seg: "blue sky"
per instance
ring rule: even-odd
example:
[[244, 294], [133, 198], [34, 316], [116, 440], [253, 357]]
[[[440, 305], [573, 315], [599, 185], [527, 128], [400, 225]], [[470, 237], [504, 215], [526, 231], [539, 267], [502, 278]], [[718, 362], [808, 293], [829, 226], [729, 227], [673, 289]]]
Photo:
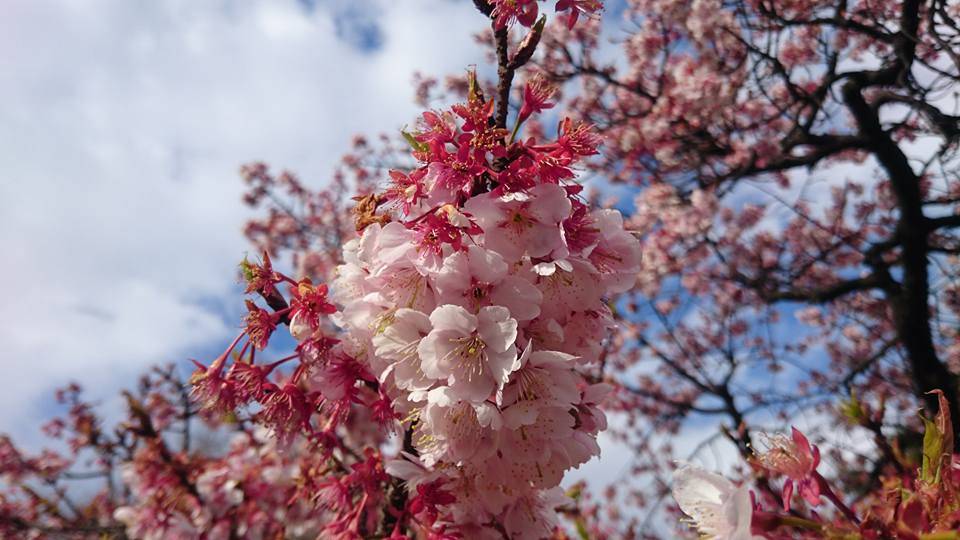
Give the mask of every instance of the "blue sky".
[[[10, 261], [3, 268], [9, 291], [0, 306], [0, 365], [9, 384], [0, 395], [0, 406], [17, 413], [0, 417], [0, 431], [37, 444], [39, 423], [51, 414], [51, 391], [73, 379], [83, 383], [108, 411], [120, 409], [117, 392], [151, 364], [174, 361], [189, 369], [186, 358], [209, 359], [218, 353], [236, 330], [243, 303], [236, 282], [236, 265], [250, 249], [239, 231], [251, 213], [240, 201], [242, 186], [236, 171], [241, 163], [259, 159], [297, 172], [308, 185], [321, 186], [354, 134], [398, 130], [417, 115], [410, 83], [413, 71], [440, 76], [486, 62], [471, 36], [486, 24], [468, 1], [444, 0], [43, 0], [5, 0], [0, 6], [0, 136], [0, 233]], [[579, 478], [612, 477], [626, 465], [629, 455], [604, 438], [604, 459], [572, 475]], [[619, 25], [622, 4], [610, 2], [605, 25]], [[630, 190], [618, 188], [626, 208], [631, 207]]]
[[[40, 444], [39, 424], [52, 413], [52, 390], [74, 379], [84, 384], [107, 412], [119, 410], [118, 389], [134, 384], [137, 375], [154, 363], [176, 362], [188, 369], [187, 357], [207, 360], [216, 355], [235, 333], [243, 302], [236, 281], [236, 265], [249, 250], [240, 228], [252, 212], [241, 204], [242, 185], [236, 171], [242, 163], [258, 159], [294, 171], [310, 186], [322, 186], [354, 133], [396, 132], [418, 114], [410, 82], [413, 71], [440, 76], [486, 62], [471, 36], [486, 24], [467, 0], [5, 0], [0, 3], [0, 141], [0, 237], [8, 257], [1, 273], [8, 287], [0, 309], [0, 367], [7, 383], [0, 395], [0, 407], [14, 413], [0, 416], [0, 429], [33, 446]], [[612, 479], [623, 473], [631, 455], [603, 435], [604, 458], [572, 474], [571, 478]], [[713, 430], [715, 420], [698, 419], [681, 438], [694, 444]], [[605, 15], [608, 28], [620, 24], [621, 2], [611, 2]], [[624, 209], [632, 208], [631, 189], [598, 185], [621, 195]]]
[[484, 25], [470, 3], [447, 0], [388, 1], [226, 0], [7, 0], [0, 4], [0, 155], [0, 235], [8, 257], [3, 272], [8, 291], [0, 307], [0, 365], [7, 384], [0, 394], [0, 407], [16, 413], [0, 417], [0, 431], [35, 442], [40, 420], [50, 415], [51, 390], [73, 379], [82, 382], [107, 410], [117, 405], [114, 396], [150, 364], [213, 356], [235, 330], [243, 302], [236, 285], [236, 265], [249, 250], [240, 230], [251, 213], [241, 202], [242, 185], [236, 171], [241, 164], [256, 159], [297, 172], [308, 185], [321, 186], [355, 134], [397, 130], [417, 115], [410, 82], [413, 71], [444, 75], [484, 61], [470, 34]]
[[[2, 274], [8, 286], [0, 311], [0, 369], [7, 383], [0, 396], [0, 429], [33, 450], [46, 443], [38, 427], [56, 411], [52, 390], [74, 380], [82, 383], [107, 417], [116, 417], [123, 408], [118, 392], [152, 364], [175, 362], [189, 370], [188, 358], [212, 359], [235, 334], [243, 308], [235, 267], [250, 249], [240, 230], [252, 212], [242, 204], [238, 166], [257, 159], [296, 172], [309, 187], [323, 185], [354, 134], [397, 131], [418, 115], [410, 82], [414, 71], [441, 76], [475, 65], [484, 70], [485, 58], [471, 36], [486, 25], [467, 0], [5, 0], [0, 3], [0, 141], [0, 238], [8, 256]], [[586, 478], [601, 484], [621, 474], [629, 464], [630, 452], [601, 434], [603, 457], [570, 474], [570, 481]]]
[[[0, 5], [0, 179], [0, 239], [7, 255], [1, 274], [7, 287], [0, 308], [0, 369], [6, 383], [0, 396], [0, 429], [33, 446], [40, 444], [39, 424], [52, 413], [52, 390], [74, 379], [83, 383], [106, 412], [119, 410], [118, 389], [134, 384], [137, 375], [154, 363], [177, 362], [189, 369], [186, 358], [211, 359], [235, 333], [243, 302], [236, 281], [236, 265], [249, 250], [240, 228], [252, 212], [241, 204], [242, 185], [237, 173], [240, 164], [257, 159], [296, 172], [310, 187], [323, 185], [354, 133], [396, 132], [418, 114], [410, 82], [413, 71], [440, 76], [486, 62], [471, 35], [485, 25], [468, 0], [1, 0]], [[630, 463], [630, 453], [602, 435], [603, 457], [569, 476], [599, 482], [621, 478]], [[714, 430], [716, 420], [699, 418], [678, 437], [677, 447], [691, 447]], [[608, 2], [606, 25], [619, 25], [623, 2]], [[598, 185], [621, 195], [624, 210], [632, 209], [631, 189]], [[729, 466], [729, 451], [719, 457], [704, 464], [719, 468]]]

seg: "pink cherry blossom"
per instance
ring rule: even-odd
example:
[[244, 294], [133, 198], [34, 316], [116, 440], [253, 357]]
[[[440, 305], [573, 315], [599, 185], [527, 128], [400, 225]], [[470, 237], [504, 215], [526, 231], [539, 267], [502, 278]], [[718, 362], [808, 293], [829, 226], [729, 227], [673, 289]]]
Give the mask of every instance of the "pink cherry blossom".
[[464, 208], [477, 222], [484, 231], [484, 246], [498, 252], [509, 264], [520, 260], [525, 254], [533, 258], [548, 257], [563, 246], [559, 224], [570, 214], [571, 205], [563, 188], [553, 184], [542, 184], [530, 190], [529, 194], [520, 193], [497, 196], [490, 194], [477, 196], [467, 201]]
[[496, 387], [506, 381], [513, 369], [517, 354], [515, 343], [517, 336], [517, 321], [511, 317], [508, 309], [501, 306], [489, 306], [481, 308], [477, 316], [462, 307], [450, 304], [439, 306], [429, 317], [434, 329], [419, 343], [418, 350], [422, 360], [422, 370], [426, 376], [446, 381], [452, 391], [463, 399], [471, 401], [483, 401], [490, 397]]
[[810, 504], [815, 506], [821, 504], [820, 484], [816, 476], [816, 470], [820, 462], [820, 454], [817, 446], [811, 445], [803, 433], [793, 427], [791, 439], [781, 434], [769, 437], [766, 442], [767, 449], [757, 454], [758, 461], [765, 467], [787, 477], [783, 487], [782, 495], [784, 508], [789, 511], [795, 484], [800, 495]]
[[497, 305], [506, 307], [514, 318], [524, 321], [534, 319], [539, 313], [542, 294], [531, 282], [516, 275], [508, 274], [508, 265], [498, 253], [478, 246], [470, 246], [466, 252], [458, 252], [445, 259], [442, 267], [436, 275], [436, 289], [439, 303], [453, 303], [474, 311], [484, 306]]
[[406, 308], [402, 308], [394, 312], [384, 329], [372, 339], [376, 355], [392, 362], [389, 369], [385, 369], [380, 381], [391, 372], [398, 388], [413, 392], [427, 390], [434, 384], [433, 380], [425, 375], [421, 367], [421, 361], [418, 348], [422, 339], [430, 333], [433, 327], [428, 316], [420, 312]]

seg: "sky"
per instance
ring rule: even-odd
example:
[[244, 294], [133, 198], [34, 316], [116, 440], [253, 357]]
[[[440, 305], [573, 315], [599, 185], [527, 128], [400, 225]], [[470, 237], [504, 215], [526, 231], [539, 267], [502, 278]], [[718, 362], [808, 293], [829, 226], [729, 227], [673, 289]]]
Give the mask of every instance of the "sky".
[[[33, 448], [43, 443], [38, 426], [53, 414], [52, 391], [73, 380], [82, 383], [108, 416], [122, 409], [118, 393], [152, 364], [173, 362], [189, 373], [188, 357], [209, 361], [234, 337], [243, 308], [235, 266], [251, 250], [240, 229], [254, 212], [242, 204], [239, 165], [256, 160], [295, 172], [308, 186], [321, 187], [356, 133], [374, 134], [400, 130], [418, 115], [411, 82], [414, 71], [440, 77], [486, 61], [471, 35], [486, 24], [467, 0], [1, 0], [0, 9], [0, 237], [5, 250], [4, 297], [0, 304], [0, 373], [6, 383], [0, 393], [0, 431]], [[568, 482], [585, 478], [598, 484], [621, 477], [630, 469], [630, 452], [601, 434], [602, 457], [569, 474]], [[677, 438], [677, 447], [693, 447], [714, 429], [715, 420], [690, 424]], [[698, 457], [708, 468], [723, 469], [733, 462], [731, 446]], [[620, 24], [618, 2], [609, 3], [604, 23]]]
[[[206, 362], [219, 354], [238, 330], [243, 307], [236, 265], [250, 250], [241, 227], [255, 212], [241, 203], [243, 187], [237, 171], [242, 163], [260, 161], [295, 172], [308, 187], [322, 187], [355, 133], [375, 134], [400, 130], [421, 112], [413, 102], [412, 73], [443, 76], [486, 61], [471, 35], [486, 25], [470, 2], [454, 0], [58, 0], [3, 0], [0, 4], [0, 152], [0, 241], [8, 254], [1, 274], [7, 286], [0, 308], [0, 373], [5, 381], [0, 402], [0, 430], [31, 451], [51, 444], [39, 427], [60, 410], [53, 401], [54, 389], [79, 381], [107, 419], [120, 417], [124, 407], [118, 391], [135, 385], [137, 376], [153, 365], [172, 362], [190, 373], [189, 357]], [[567, 484], [584, 478], [601, 485], [628, 470], [631, 452], [602, 433], [603, 455], [569, 474]]]
[[354, 134], [398, 130], [417, 115], [411, 82], [413, 71], [443, 75], [484, 61], [471, 36], [485, 24], [470, 3], [451, 0], [380, 1], [320, 0], [5, 0], [0, 5], [0, 238], [6, 254], [2, 272], [6, 293], [0, 304], [0, 365], [5, 383], [0, 399], [0, 430], [26, 441], [37, 440], [39, 422], [51, 415], [52, 390], [74, 379], [109, 410], [116, 395], [150, 365], [174, 361], [185, 367], [188, 356], [205, 360], [219, 352], [236, 331], [242, 307], [235, 267], [249, 250], [240, 229], [253, 212], [241, 203], [242, 183], [237, 173], [240, 164], [255, 160], [295, 171], [308, 186], [322, 186]]
[[[242, 304], [235, 267], [250, 249], [240, 230], [253, 213], [241, 203], [242, 184], [236, 171], [242, 163], [257, 160], [294, 171], [309, 186], [322, 186], [354, 134], [397, 131], [417, 115], [411, 82], [413, 71], [440, 76], [486, 62], [471, 36], [486, 23], [466, 0], [7, 0], [0, 3], [0, 182], [0, 238], [7, 252], [5, 299], [0, 303], [0, 369], [7, 383], [0, 395], [0, 407], [15, 414], [0, 415], [0, 429], [29, 444], [40, 444], [39, 424], [53, 413], [52, 390], [73, 380], [82, 383], [107, 412], [121, 410], [118, 393], [152, 364], [174, 362], [189, 371], [188, 357], [207, 361], [221, 351], [237, 330]], [[618, 476], [629, 465], [630, 455], [603, 436], [604, 458], [572, 474], [570, 479]], [[611, 1], [603, 22], [618, 25], [622, 6]], [[704, 436], [701, 425], [689, 436]]]
[[[117, 393], [151, 365], [172, 362], [189, 371], [188, 357], [208, 361], [235, 335], [243, 308], [235, 267], [250, 249], [240, 230], [254, 212], [241, 203], [243, 186], [237, 173], [240, 164], [256, 160], [295, 172], [308, 186], [321, 187], [356, 133], [397, 132], [420, 112], [413, 102], [412, 73], [442, 76], [486, 63], [471, 35], [486, 24], [467, 0], [0, 0], [0, 231], [6, 257], [0, 274], [5, 284], [0, 310], [0, 411], [0, 430], [31, 447], [41, 444], [39, 425], [53, 414], [52, 390], [74, 380], [82, 383], [107, 414], [121, 410]], [[603, 457], [570, 474], [567, 482], [585, 478], [599, 484], [622, 477], [629, 469], [631, 455], [602, 434]], [[711, 423], [692, 425], [678, 436], [677, 447], [692, 447], [715, 429]], [[700, 459], [710, 468], [723, 469], [733, 462], [729, 445]], [[605, 22], [620, 22], [618, 2], [610, 2]]]

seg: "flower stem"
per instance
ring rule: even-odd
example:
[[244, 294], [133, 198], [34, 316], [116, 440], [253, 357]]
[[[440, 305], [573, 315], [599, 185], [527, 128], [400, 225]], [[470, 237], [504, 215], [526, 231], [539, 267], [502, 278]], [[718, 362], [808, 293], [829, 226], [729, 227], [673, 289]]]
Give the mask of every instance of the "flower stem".
[[818, 530], [822, 529], [822, 525], [819, 523], [809, 519], [793, 516], [780, 516], [779, 519], [780, 524], [783, 525], [797, 528], [801, 528], [813, 530]]
[[508, 145], [513, 143], [515, 140], [520, 128], [522, 121], [518, 118], [514, 127], [512, 131], [511, 136], [509, 140]]
[[815, 478], [819, 485], [821, 493], [824, 496], [837, 508], [843, 513], [846, 518], [855, 524], [860, 525], [860, 520], [856, 515], [832, 490], [824, 477], [818, 472], [814, 472]]
[[270, 363], [265, 366], [267, 369], [266, 374], [269, 374], [274, 369], [279, 366], [288, 361], [299, 357], [299, 353], [294, 353], [294, 354], [287, 356], [275, 361]]
[[241, 332], [233, 341], [230, 345], [211, 365], [208, 370], [212, 373], [220, 373], [224, 365], [230, 354], [235, 348], [240, 341], [246, 334], [246, 332]]

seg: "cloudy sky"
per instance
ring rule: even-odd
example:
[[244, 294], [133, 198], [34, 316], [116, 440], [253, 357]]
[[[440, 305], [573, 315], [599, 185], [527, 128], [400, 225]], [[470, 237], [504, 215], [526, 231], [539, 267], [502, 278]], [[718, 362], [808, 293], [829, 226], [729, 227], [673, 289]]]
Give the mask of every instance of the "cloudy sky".
[[210, 355], [235, 332], [241, 300], [235, 287], [236, 265], [248, 249], [240, 229], [251, 213], [240, 201], [239, 164], [257, 159], [298, 172], [309, 185], [322, 185], [355, 132], [375, 133], [399, 129], [416, 115], [410, 80], [415, 70], [433, 74], [456, 72], [484, 60], [470, 35], [485, 23], [468, 2], [448, 0], [389, 1], [315, 0], [4, 0], [0, 5], [0, 234], [4, 251], [4, 297], [0, 303], [0, 361], [4, 382], [0, 397], [0, 431], [32, 440], [41, 418], [49, 417], [51, 390], [76, 379], [105, 403], [148, 365]]
[[[117, 392], [153, 364], [212, 358], [235, 333], [242, 303], [236, 282], [236, 265], [249, 250], [240, 229], [252, 212], [242, 205], [238, 166], [257, 159], [296, 172], [310, 186], [322, 185], [354, 134], [399, 130], [419, 113], [412, 101], [411, 73], [445, 75], [485, 61], [471, 36], [485, 24], [467, 0], [0, 0], [0, 241], [4, 247], [4, 296], [0, 303], [0, 411], [0, 429], [33, 446], [40, 444], [39, 423], [57, 410], [51, 406], [51, 391], [74, 379], [82, 383], [107, 411], [118, 410]], [[628, 471], [630, 454], [603, 436], [604, 458], [571, 474], [571, 478], [616, 479]], [[706, 432], [701, 424], [683, 435], [677, 444], [693, 446]], [[606, 21], [618, 20], [618, 10], [610, 8]], [[707, 465], [723, 469], [722, 458]]]
[[[310, 186], [322, 186], [355, 133], [373, 134], [399, 129], [416, 117], [411, 81], [413, 71], [443, 76], [486, 61], [471, 36], [486, 24], [467, 0], [1, 0], [0, 9], [0, 235], [6, 254], [3, 270], [5, 296], [0, 303], [0, 411], [0, 429], [31, 450], [47, 444], [38, 427], [59, 409], [52, 402], [52, 390], [76, 379], [109, 418], [123, 410], [118, 392], [152, 364], [174, 362], [189, 372], [188, 357], [210, 360], [235, 334], [243, 308], [235, 267], [249, 249], [240, 229], [253, 212], [241, 203], [242, 184], [237, 174], [240, 164], [258, 159], [294, 171]], [[602, 434], [603, 457], [569, 474], [568, 482], [586, 478], [600, 485], [628, 471], [630, 452]]]

